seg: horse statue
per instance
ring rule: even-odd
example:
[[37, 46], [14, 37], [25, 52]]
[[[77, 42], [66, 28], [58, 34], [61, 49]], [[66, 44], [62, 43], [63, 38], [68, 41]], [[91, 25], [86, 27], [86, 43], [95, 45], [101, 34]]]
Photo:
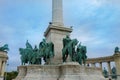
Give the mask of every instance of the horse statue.
[[69, 55], [70, 55], [71, 61], [75, 61], [74, 55], [75, 53], [75, 46], [77, 45], [78, 41], [77, 39], [75, 39], [71, 40], [66, 46], [65, 44], [65, 48], [64, 46], [62, 50], [62, 56], [63, 54], [62, 59], [63, 57], [63, 62], [66, 62], [66, 60], [68, 56]]
[[82, 63], [85, 65], [87, 57], [86, 55], [87, 51], [87, 50], [86, 46], [81, 45], [81, 42], [77, 47], [77, 52], [76, 61], [80, 64], [82, 65]]
[[19, 48], [20, 53], [21, 57], [21, 61], [22, 65], [25, 65], [26, 63], [31, 64], [41, 64], [41, 57], [39, 57], [39, 50], [35, 44], [35, 46], [33, 50], [32, 46], [28, 41], [28, 39], [26, 43], [26, 48]]
[[76, 52], [77, 50], [76, 54], [77, 52], [76, 56], [76, 60], [81, 66], [82, 64], [82, 59], [81, 46], [81, 42], [77, 47], [77, 48]]
[[8, 51], [9, 50], [8, 45], [8, 44], [3, 45], [5, 46], [0, 47], [0, 51]]
[[33, 64], [32, 58], [33, 59], [34, 58], [34, 54], [32, 46], [28, 41], [27, 39], [25, 52], [27, 53], [28, 59], [29, 64]]
[[44, 60], [47, 64], [49, 62], [52, 57], [54, 57], [54, 44], [51, 42], [47, 43], [45, 39], [44, 38], [42, 42], [40, 42], [39, 47], [39, 52], [38, 50], [39, 54], [39, 57], [43, 57]]
[[26, 43], [26, 48], [25, 49], [21, 48], [19, 48], [20, 53], [21, 55], [21, 59], [22, 65], [25, 65], [25, 63], [32, 64], [33, 53], [33, 49], [31, 45], [28, 41], [28, 39]]
[[21, 57], [21, 64], [24, 65], [27, 63], [28, 63], [28, 57], [26, 51], [25, 53], [25, 49], [21, 48], [19, 48], [19, 50]]
[[41, 64], [41, 57], [39, 57], [39, 52], [37, 47], [36, 44], [33, 50], [32, 59], [31, 60], [31, 64]]
[[86, 56], [87, 50], [86, 46], [82, 46], [81, 48], [82, 58], [84, 66], [86, 64], [87, 54]]
[[52, 42], [48, 42], [50, 43], [47, 43], [45, 50], [44, 57], [45, 62], [48, 64], [50, 61], [50, 59], [54, 57], [54, 44]]
[[19, 51], [21, 56], [21, 61], [22, 65], [25, 65], [26, 63], [31, 64], [36, 64], [36, 60], [37, 56], [36, 58], [37, 54], [33, 52], [33, 50], [25, 48], [26, 49], [20, 48], [19, 47]]
[[44, 55], [47, 44], [45, 39], [44, 38], [42, 42], [40, 42], [39, 47], [38, 53], [39, 51], [39, 57], [43, 57]]

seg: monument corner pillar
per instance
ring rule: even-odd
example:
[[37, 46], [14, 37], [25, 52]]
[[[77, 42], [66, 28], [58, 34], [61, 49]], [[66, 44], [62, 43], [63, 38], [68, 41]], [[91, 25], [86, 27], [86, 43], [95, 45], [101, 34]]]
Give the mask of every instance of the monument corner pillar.
[[[116, 54], [114, 56], [115, 66], [116, 64], [117, 75], [120, 75], [120, 53]], [[117, 76], [117, 80], [120, 80], [120, 76]]]

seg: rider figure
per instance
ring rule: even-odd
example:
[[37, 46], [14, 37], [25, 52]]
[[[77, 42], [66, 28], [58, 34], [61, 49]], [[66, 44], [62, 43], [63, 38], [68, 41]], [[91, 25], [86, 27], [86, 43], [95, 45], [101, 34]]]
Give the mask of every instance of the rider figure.
[[29, 44], [28, 40], [27, 39], [26, 46], [27, 49]]
[[[69, 36], [67, 34], [65, 39], [64, 37], [63, 40], [63, 50], [67, 47], [71, 40]], [[66, 56], [63, 56], [63, 62], [67, 61], [66, 60]], [[67, 51], [68, 53], [68, 50]]]
[[[46, 56], [45, 54], [46, 50], [45, 52], [47, 45], [46, 39], [43, 39], [42, 42], [41, 41], [39, 45], [40, 53], [41, 55]], [[46, 58], [44, 57], [45, 62], [46, 62]]]
[[71, 40], [69, 36], [67, 34], [65, 39], [64, 37], [63, 40], [63, 48], [68, 45]]
[[41, 43], [40, 41], [40, 46], [41, 48], [46, 47], [47, 43], [46, 45], [46, 39], [43, 39]]
[[32, 47], [30, 43], [29, 43], [27, 39], [26, 46], [27, 49], [32, 49]]

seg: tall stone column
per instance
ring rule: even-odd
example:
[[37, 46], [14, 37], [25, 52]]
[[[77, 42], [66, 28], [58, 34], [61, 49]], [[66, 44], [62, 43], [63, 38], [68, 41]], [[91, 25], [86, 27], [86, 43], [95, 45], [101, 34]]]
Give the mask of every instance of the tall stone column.
[[58, 25], [59, 26], [63, 25], [63, 9], [62, 0], [52, 0], [52, 22], [54, 25]]
[[111, 73], [111, 67], [110, 62], [111, 61], [107, 62], [108, 68], [108, 72], [110, 76]]

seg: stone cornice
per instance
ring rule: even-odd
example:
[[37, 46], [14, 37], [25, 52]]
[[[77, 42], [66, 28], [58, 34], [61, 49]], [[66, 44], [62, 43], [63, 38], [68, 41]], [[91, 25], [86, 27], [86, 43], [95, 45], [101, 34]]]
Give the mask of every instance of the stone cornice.
[[93, 58], [88, 58], [86, 63], [96, 63], [105, 62], [114, 61], [114, 56], [105, 56], [107, 57], [103, 57]]
[[68, 28], [63, 26], [59, 26], [51, 24], [50, 24], [44, 33], [44, 36], [48, 36], [46, 35], [48, 34], [50, 30], [54, 30], [63, 31], [71, 33], [73, 29], [72, 28]]
[[0, 51], [0, 58], [2, 59], [6, 58], [4, 59], [8, 59], [8, 56], [6, 51]]
[[114, 55], [110, 56], [101, 57], [95, 58], [88, 58], [86, 62], [87, 64], [90, 63], [95, 63], [108, 62], [114, 61], [115, 58], [120, 57], [120, 53], [115, 53]]

